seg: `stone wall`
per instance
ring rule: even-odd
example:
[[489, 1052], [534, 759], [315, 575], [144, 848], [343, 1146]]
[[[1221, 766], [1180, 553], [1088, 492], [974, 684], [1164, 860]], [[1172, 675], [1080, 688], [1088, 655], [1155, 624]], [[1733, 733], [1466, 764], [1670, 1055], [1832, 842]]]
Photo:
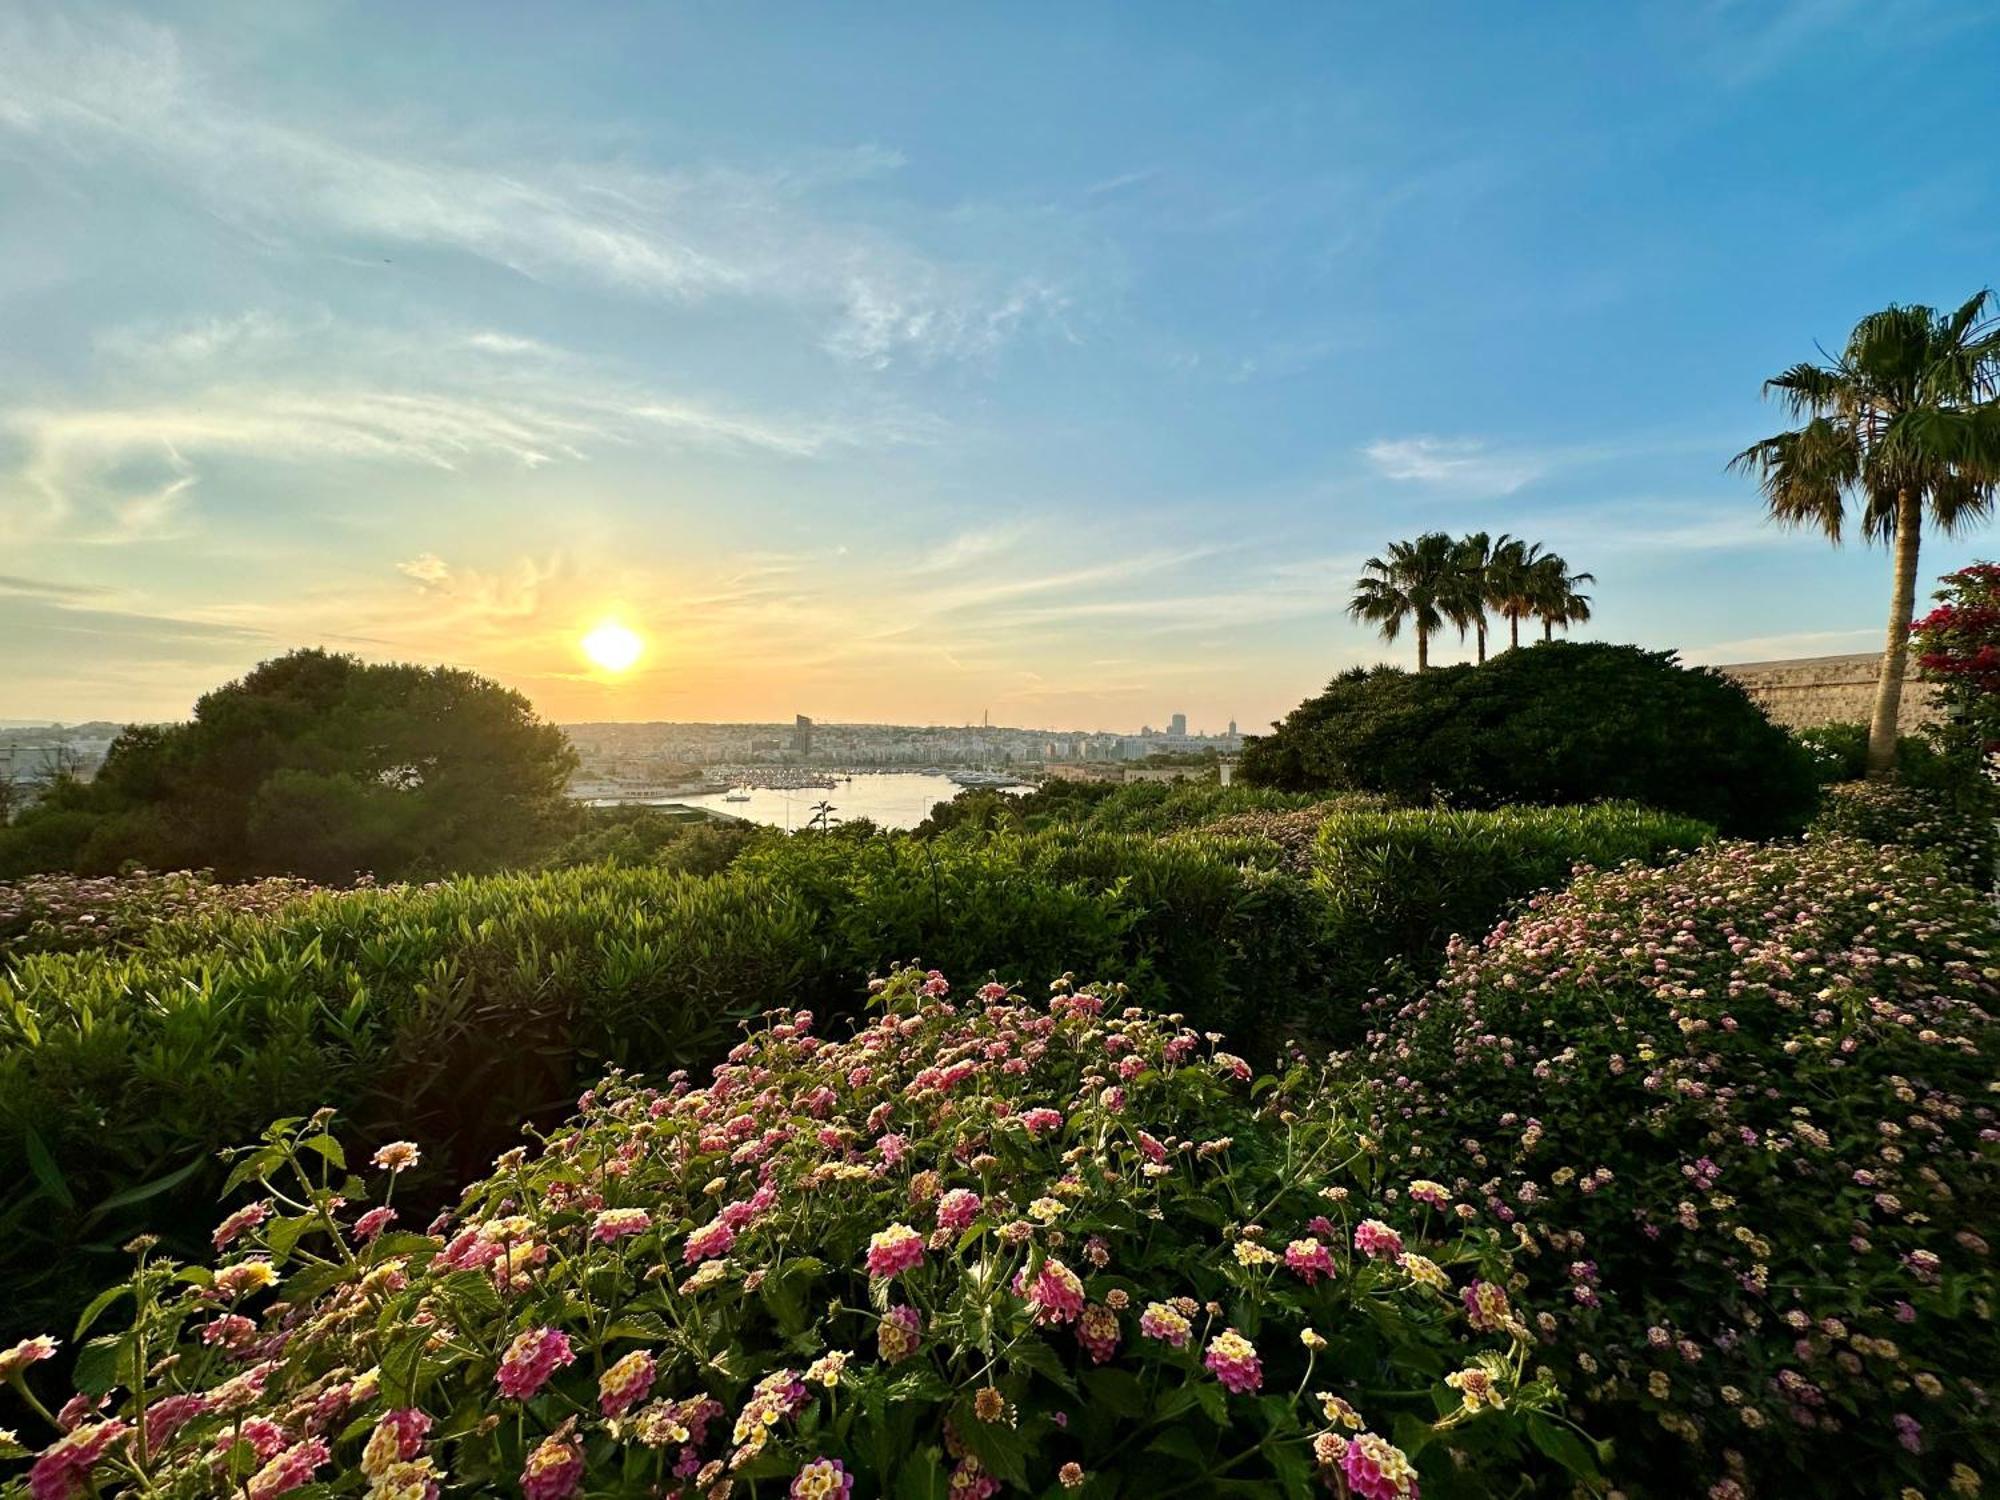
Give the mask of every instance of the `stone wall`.
[[[1740, 682], [1773, 721], [1787, 727], [1806, 727], [1833, 722], [1867, 722], [1872, 714], [1881, 653], [1858, 654], [1722, 665], [1717, 669]], [[1932, 687], [1915, 679], [1914, 670], [1904, 683], [1898, 726], [1903, 733], [1911, 733], [1933, 716]]]

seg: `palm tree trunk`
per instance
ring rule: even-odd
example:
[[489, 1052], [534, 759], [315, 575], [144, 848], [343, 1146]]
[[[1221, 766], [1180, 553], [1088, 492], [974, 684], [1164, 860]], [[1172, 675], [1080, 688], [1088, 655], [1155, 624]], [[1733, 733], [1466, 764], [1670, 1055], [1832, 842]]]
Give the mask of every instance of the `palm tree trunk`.
[[1508, 614], [1510, 629], [1510, 649], [1518, 649], [1519, 643], [1519, 614], [1511, 610]]
[[1552, 619], [1548, 617], [1543, 617], [1544, 643], [1552, 642], [1552, 635], [1553, 623]]
[[1416, 627], [1417, 659], [1417, 669], [1420, 673], [1428, 670], [1428, 632], [1421, 624]]
[[1876, 699], [1870, 726], [1866, 767], [1870, 778], [1889, 776], [1895, 770], [1900, 702], [1906, 667], [1908, 632], [1914, 608], [1914, 596], [1920, 544], [1922, 512], [1920, 498], [1906, 488], [1898, 493], [1894, 547], [1894, 574], [1885, 648], [1880, 667]]
[[1477, 623], [1477, 662], [1483, 665], [1487, 657], [1487, 625], [1483, 615]]

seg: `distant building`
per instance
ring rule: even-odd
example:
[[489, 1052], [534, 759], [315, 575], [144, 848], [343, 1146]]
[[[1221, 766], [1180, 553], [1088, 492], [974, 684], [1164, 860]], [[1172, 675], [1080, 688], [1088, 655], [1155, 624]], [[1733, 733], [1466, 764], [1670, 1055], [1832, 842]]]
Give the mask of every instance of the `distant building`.
[[1237, 738], [1239, 734], [1237, 721], [1232, 718], [1228, 722], [1226, 736], [1231, 739]]
[[796, 716], [791, 748], [801, 756], [809, 756], [812, 751], [814, 721], [808, 716], [801, 714]]
[[1171, 737], [1181, 738], [1187, 735], [1187, 719], [1185, 714], [1177, 712], [1171, 716], [1167, 733]]

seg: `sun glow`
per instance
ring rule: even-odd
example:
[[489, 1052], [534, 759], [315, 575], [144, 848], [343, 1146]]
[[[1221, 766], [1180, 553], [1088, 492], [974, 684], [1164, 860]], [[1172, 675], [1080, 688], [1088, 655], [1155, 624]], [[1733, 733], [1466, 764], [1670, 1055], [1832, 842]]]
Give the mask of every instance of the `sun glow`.
[[639, 635], [624, 625], [615, 621], [605, 621], [583, 637], [580, 644], [584, 653], [595, 665], [610, 673], [622, 673], [632, 667], [643, 653], [644, 644]]

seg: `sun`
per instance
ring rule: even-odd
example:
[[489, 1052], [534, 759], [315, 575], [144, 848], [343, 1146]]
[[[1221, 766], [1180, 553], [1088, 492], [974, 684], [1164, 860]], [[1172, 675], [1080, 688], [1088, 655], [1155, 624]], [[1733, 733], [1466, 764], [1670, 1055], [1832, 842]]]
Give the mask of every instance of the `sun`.
[[639, 635], [624, 625], [615, 621], [605, 621], [583, 637], [580, 644], [585, 655], [597, 666], [610, 673], [622, 673], [632, 667], [643, 653], [644, 644]]

